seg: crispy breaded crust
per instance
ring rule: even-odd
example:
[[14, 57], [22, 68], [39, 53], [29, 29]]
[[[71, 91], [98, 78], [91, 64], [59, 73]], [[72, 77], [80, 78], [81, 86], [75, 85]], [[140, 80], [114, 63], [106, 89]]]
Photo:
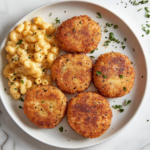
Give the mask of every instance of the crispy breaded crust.
[[64, 117], [67, 104], [67, 99], [65, 95], [57, 88], [52, 86], [39, 86], [29, 91], [26, 95], [24, 103], [24, 112], [27, 116], [31, 122], [32, 122], [39, 127], [44, 128], [54, 128], [63, 118]]
[[76, 16], [65, 21], [59, 26], [57, 30], [56, 37], [58, 44], [60, 47], [62, 49], [68, 52], [73, 52], [88, 53], [93, 50], [97, 48], [99, 41], [100, 43], [101, 37], [101, 29], [99, 25], [89, 17], [86, 15], [82, 15], [84, 16]]
[[[134, 84], [135, 75], [135, 71], [131, 62], [127, 56], [117, 52], [110, 52], [99, 56], [94, 66], [93, 73], [93, 80], [95, 85], [101, 94], [106, 97], [112, 97], [110, 98], [120, 97], [129, 93], [132, 88]], [[100, 71], [102, 73], [101, 75], [97, 75], [96, 71]]]
[[57, 58], [53, 63], [52, 67], [51, 68], [51, 72], [53, 81], [57, 84], [60, 89], [65, 92], [71, 94], [81, 92], [87, 89], [89, 86], [91, 82], [92, 78], [92, 62], [89, 57], [84, 54], [67, 54]]
[[69, 101], [67, 109], [67, 114], [68, 122], [72, 129], [74, 130], [79, 134], [85, 137], [92, 138], [96, 138], [100, 136], [104, 133], [105, 133], [108, 128], [110, 127], [112, 116], [112, 111], [110, 107], [109, 102], [104, 97], [97, 93], [93, 92], [83, 92], [85, 93], [81, 93], [76, 96]]

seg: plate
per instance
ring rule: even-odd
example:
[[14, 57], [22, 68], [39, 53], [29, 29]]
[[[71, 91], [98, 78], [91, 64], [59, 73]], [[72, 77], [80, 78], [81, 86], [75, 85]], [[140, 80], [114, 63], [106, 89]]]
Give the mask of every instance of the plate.
[[[98, 50], [97, 50], [92, 54], [86, 54], [89, 56], [95, 56], [95, 58], [91, 61], [95, 62], [99, 55], [112, 51], [121, 53], [127, 55], [132, 62], [135, 69], [136, 73], [135, 83], [133, 88], [130, 93], [122, 97], [112, 99], [108, 98], [110, 105], [123, 105], [124, 111], [125, 112], [121, 113], [117, 110], [112, 108], [113, 114], [112, 124], [108, 130], [101, 136], [99, 138], [93, 139], [84, 138], [71, 129], [68, 125], [66, 115], [61, 123], [57, 125], [54, 129], [45, 129], [39, 128], [29, 121], [22, 109], [19, 109], [19, 105], [23, 105], [23, 103], [19, 101], [15, 101], [8, 93], [9, 89], [8, 84], [8, 80], [3, 75], [3, 69], [7, 62], [5, 58], [6, 53], [4, 48], [8, 39], [8, 35], [4, 40], [1, 46], [0, 65], [0, 92], [2, 101], [5, 107], [9, 114], [18, 125], [27, 133], [34, 138], [42, 142], [56, 147], [73, 149], [78, 148], [82, 148], [92, 146], [106, 141], [110, 139], [119, 133], [133, 118], [135, 116], [143, 101], [147, 84], [147, 67], [144, 54], [141, 46], [138, 40], [135, 35], [126, 23], [120, 18], [112, 12], [101, 6], [93, 3], [82, 1], [61, 1], [59, 2], [55, 2], [49, 3], [38, 8], [28, 14], [24, 17], [14, 26], [11, 28], [13, 29], [20, 23], [26, 20], [31, 20], [37, 16], [41, 16], [45, 22], [49, 22], [53, 21], [57, 16], [61, 22], [66, 20], [74, 16], [84, 15], [85, 14], [89, 16], [94, 20], [99, 23], [102, 29], [102, 39], [98, 46]], [[125, 48], [124, 50], [121, 44], [111, 42], [108, 47], [103, 46], [104, 42], [106, 41], [108, 36], [109, 32], [113, 32], [115, 36], [115, 38], [121, 40], [119, 41], [124, 41], [124, 38], [128, 39], [124, 42]], [[110, 31], [104, 34], [106, 23], [113, 23], [114, 25], [118, 25], [118, 29], [114, 29], [114, 27], [106, 27]], [[88, 91], [97, 91], [92, 83], [88, 89]], [[131, 103], [127, 106], [124, 105], [124, 99], [131, 100]], [[75, 95], [70, 94], [66, 94], [68, 100]], [[101, 12], [102, 18], [97, 18], [97, 12]], [[62, 125], [64, 129], [64, 132], [60, 132], [59, 129]], [[52, 12], [52, 16], [48, 15]], [[4, 90], [6, 87], [6, 91]]]

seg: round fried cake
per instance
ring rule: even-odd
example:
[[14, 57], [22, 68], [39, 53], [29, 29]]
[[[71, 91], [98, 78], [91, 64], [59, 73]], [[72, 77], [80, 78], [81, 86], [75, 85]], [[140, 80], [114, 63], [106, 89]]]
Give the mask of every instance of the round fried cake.
[[57, 84], [60, 89], [65, 92], [71, 94], [81, 92], [87, 89], [89, 86], [91, 82], [92, 78], [92, 62], [89, 57], [84, 54], [67, 54], [57, 58], [53, 63], [51, 68], [51, 72], [53, 81]]
[[109, 102], [104, 97], [97, 93], [93, 92], [84, 92], [82, 93], [81, 93], [76, 96], [69, 101], [67, 109], [67, 116], [68, 122], [72, 129], [76, 131], [79, 134], [85, 137], [90, 138], [96, 138], [100, 136], [104, 133], [106, 132], [106, 131], [110, 126], [112, 118], [112, 111], [110, 107]]
[[24, 102], [24, 112], [27, 116], [31, 122], [32, 122], [39, 127], [44, 128], [54, 128], [63, 118], [65, 114], [67, 103], [67, 99], [63, 93], [57, 88], [52, 86], [39, 86], [29, 91], [26, 95]]
[[104, 54], [99, 56], [99, 57], [96, 61], [93, 71], [93, 80], [96, 87], [103, 96], [112, 98], [119, 97], [123, 96], [130, 92], [134, 84], [135, 76], [135, 71], [131, 62], [127, 56], [117, 52], [111, 52]]
[[101, 37], [101, 29], [99, 25], [89, 17], [86, 15], [82, 15], [84, 16], [76, 16], [63, 22], [58, 28], [57, 30], [56, 37], [58, 43], [61, 49], [62, 49], [68, 52], [73, 52], [88, 53], [93, 50], [97, 48], [99, 41], [100, 43]]

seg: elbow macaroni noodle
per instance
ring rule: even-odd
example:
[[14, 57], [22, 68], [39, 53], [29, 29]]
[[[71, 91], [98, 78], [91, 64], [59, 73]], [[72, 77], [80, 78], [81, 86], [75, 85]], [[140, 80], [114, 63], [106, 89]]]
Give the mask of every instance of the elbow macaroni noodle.
[[13, 97], [14, 99], [18, 99], [20, 98], [22, 94], [26, 94], [28, 90], [40, 85], [51, 85], [52, 81], [51, 74], [47, 74], [48, 69], [50, 69], [53, 62], [58, 56], [59, 54], [59, 47], [57, 46], [57, 42], [55, 38], [55, 34], [56, 28], [51, 24], [44, 22], [42, 18], [40, 17], [36, 17], [33, 24], [32, 25], [31, 21], [26, 21], [23, 23], [19, 24], [17, 28], [10, 32], [10, 41], [8, 41], [6, 46], [5, 49], [8, 53], [7, 52], [6, 59], [8, 60], [8, 64], [5, 67], [3, 73], [9, 80], [8, 84], [10, 88], [9, 92]]

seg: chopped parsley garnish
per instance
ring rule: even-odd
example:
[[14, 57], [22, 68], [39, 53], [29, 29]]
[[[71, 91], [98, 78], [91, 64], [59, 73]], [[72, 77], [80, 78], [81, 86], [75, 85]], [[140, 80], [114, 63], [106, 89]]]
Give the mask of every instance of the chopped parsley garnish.
[[124, 88], [123, 86], [123, 90], [126, 91], [127, 91], [125, 86]]
[[133, 48], [134, 53], [135, 51], [135, 49]]
[[[136, 4], [136, 0], [134, 0], [133, 5], [136, 5], [148, 3], [149, 0], [142, 0], [137, 3]], [[132, 2], [131, 1], [131, 3], [132, 3]]]
[[52, 12], [48, 15], [51, 16], [52, 16]]
[[23, 40], [21, 38], [17, 43], [17, 45], [21, 44]]
[[113, 24], [106, 23], [106, 26], [111, 27]]
[[49, 35], [45, 34], [47, 38], [51, 37], [51, 35]]
[[24, 107], [20, 106], [18, 107], [21, 109]]
[[22, 98], [18, 99], [23, 102], [24, 102], [24, 99]]
[[119, 110], [121, 113], [124, 112], [124, 109], [119, 109]]
[[46, 91], [43, 87], [44, 92], [48, 91], [47, 90]]
[[125, 99], [125, 101], [126, 107], [130, 102], [131, 104], [131, 100], [129, 100]]
[[97, 50], [98, 50], [98, 48], [94, 49]]
[[138, 11], [142, 10], [142, 9], [141, 7]]
[[59, 129], [60, 132], [63, 132], [63, 128], [62, 125]]
[[98, 14], [97, 18], [102, 18], [101, 14], [98, 12], [97, 11], [97, 16]]
[[6, 87], [4, 90], [6, 91]]
[[121, 42], [122, 46], [124, 43], [125, 42]]
[[97, 76], [98, 75], [101, 75], [103, 73], [99, 71], [96, 71]]
[[144, 35], [141, 36], [144, 37]]
[[128, 40], [126, 39], [128, 38], [124, 38], [124, 41]]
[[150, 31], [150, 30], [146, 30], [146, 34], [148, 35]]
[[146, 121], [149, 122], [149, 120]]
[[78, 22], [81, 24], [82, 22], [83, 21]]
[[13, 83], [15, 82], [11, 82], [11, 85], [15, 84]]
[[120, 108], [122, 108], [122, 105], [113, 105], [112, 107], [115, 109]]
[[16, 73], [12, 74], [15, 75], [16, 75]]
[[122, 46], [123, 49], [125, 49], [125, 46]]
[[28, 56], [28, 60], [29, 59], [32, 57]]
[[123, 75], [119, 75], [120, 78], [123, 79]]
[[21, 80], [21, 83], [24, 84], [24, 82], [25, 81]]
[[75, 31], [75, 28], [73, 28], [73, 31]]
[[58, 16], [55, 20], [57, 25], [57, 23], [60, 23], [60, 19], [59, 21]]
[[43, 103], [44, 103], [44, 101], [40, 102]]
[[94, 51], [93, 49], [90, 53], [92, 53], [90, 54], [94, 53]]
[[150, 28], [150, 24], [146, 24], [147, 27]]
[[105, 41], [105, 42], [103, 46], [108, 46], [111, 41], [109, 40]]
[[63, 12], [66, 13], [66, 11]]
[[94, 56], [90, 56], [92, 58], [96, 58]]
[[103, 75], [104, 80], [107, 76], [108, 75]]
[[105, 28], [104, 32], [108, 32], [107, 28], [106, 30]]
[[117, 29], [118, 27], [118, 25], [114, 25], [114, 28]]
[[115, 38], [114, 39], [114, 35], [111, 31], [109, 34], [109, 39], [112, 41], [114, 41], [119, 44], [121, 42]]
[[18, 90], [19, 92], [19, 89], [18, 88], [14, 88], [14, 90]]
[[45, 69], [41, 70], [44, 72], [45, 72]]
[[149, 12], [148, 7], [145, 7], [146, 12]]

